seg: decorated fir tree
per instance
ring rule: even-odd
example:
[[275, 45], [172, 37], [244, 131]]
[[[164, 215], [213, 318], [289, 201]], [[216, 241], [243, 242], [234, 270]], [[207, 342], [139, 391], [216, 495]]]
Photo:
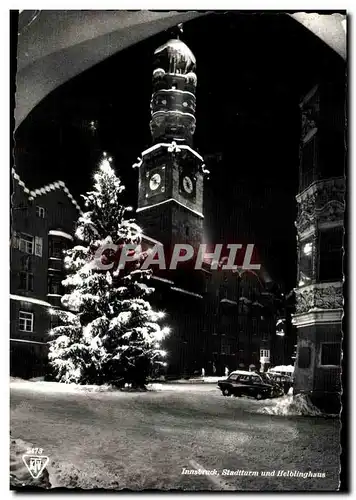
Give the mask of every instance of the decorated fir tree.
[[[95, 177], [94, 190], [84, 196], [86, 210], [78, 220], [76, 235], [82, 244], [66, 251], [65, 264], [68, 276], [63, 283], [68, 293], [62, 297], [62, 303], [66, 310], [58, 310], [59, 325], [50, 331], [53, 339], [50, 343], [49, 360], [56, 379], [62, 382], [86, 384], [101, 384], [105, 383], [117, 385], [128, 383], [136, 387], [144, 385], [150, 372], [160, 365], [164, 365], [165, 354], [160, 343], [169, 332], [169, 328], [160, 326], [159, 322], [165, 313], [155, 311], [147, 298], [154, 290], [147, 285], [147, 281], [150, 277], [150, 271], [140, 271], [140, 255], [122, 270], [113, 261], [111, 270], [98, 269], [95, 258], [99, 249], [108, 244], [122, 245], [136, 245], [140, 243], [141, 230], [134, 220], [125, 218], [127, 212], [133, 209], [121, 205], [120, 200], [124, 188], [110, 164], [110, 159], [104, 158]], [[107, 265], [113, 255], [113, 251], [105, 253], [100, 262]]]

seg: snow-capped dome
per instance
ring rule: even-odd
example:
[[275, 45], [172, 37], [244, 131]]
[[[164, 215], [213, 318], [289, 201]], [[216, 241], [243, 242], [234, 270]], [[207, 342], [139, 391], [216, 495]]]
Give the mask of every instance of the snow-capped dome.
[[186, 74], [185, 77], [188, 82], [189, 83], [195, 86], [197, 85], [197, 77], [195, 73], [191, 72], [190, 72]]
[[165, 71], [161, 68], [156, 68], [153, 72], [153, 77], [155, 78], [159, 78], [165, 75]]
[[196, 61], [195, 57], [187, 45], [180, 40], [176, 39], [171, 39], [157, 49], [154, 54], [159, 59], [160, 67], [165, 68], [168, 73], [186, 74], [195, 70]]

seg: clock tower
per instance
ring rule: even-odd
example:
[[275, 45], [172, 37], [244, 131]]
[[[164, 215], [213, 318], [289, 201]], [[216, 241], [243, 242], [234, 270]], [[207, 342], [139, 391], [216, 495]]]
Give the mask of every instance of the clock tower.
[[175, 243], [191, 244], [195, 249], [203, 240], [203, 179], [205, 172], [203, 159], [193, 147], [193, 139], [196, 123], [195, 115], [197, 78], [195, 72], [196, 62], [193, 53], [181, 40], [171, 39], [154, 52], [155, 59], [152, 79], [153, 87], [151, 102], [151, 117], [150, 126], [152, 138], [152, 146], [141, 153], [142, 157], [136, 165], [139, 169], [139, 188], [137, 217], [144, 234], [161, 242], [164, 246], [169, 253]]
[[137, 219], [143, 233], [143, 240], [149, 247], [159, 242], [163, 245], [166, 258], [167, 271], [153, 268], [153, 276], [155, 291], [153, 298], [157, 307], [168, 312], [172, 333], [165, 342], [167, 353], [167, 373], [171, 376], [180, 376], [193, 373], [205, 366], [207, 353], [207, 341], [205, 325], [205, 302], [203, 298], [206, 276], [206, 272], [192, 269], [190, 264], [194, 264], [194, 258], [187, 262], [179, 263], [176, 270], [169, 270], [170, 258], [175, 244], [189, 244], [195, 249], [203, 242], [203, 180], [206, 172], [203, 159], [193, 147], [193, 139], [196, 123], [195, 115], [197, 78], [195, 72], [196, 61], [192, 52], [181, 40], [171, 39], [156, 50], [152, 80], [151, 116], [150, 127], [153, 145], [144, 151], [135, 166], [139, 172], [139, 181]]

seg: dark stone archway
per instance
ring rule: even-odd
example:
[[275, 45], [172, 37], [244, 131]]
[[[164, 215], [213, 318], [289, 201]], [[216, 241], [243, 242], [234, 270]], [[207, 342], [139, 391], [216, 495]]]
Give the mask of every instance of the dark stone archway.
[[[19, 18], [19, 29], [17, 59], [17, 88], [15, 116], [16, 127], [18, 127], [35, 106], [51, 92], [70, 79], [116, 53], [138, 42], [177, 25], [207, 14], [203, 12], [190, 11], [186, 12], [124, 11], [49, 11], [21, 11]], [[288, 14], [320, 38], [342, 57], [346, 58], [345, 14], [329, 14], [303, 13]]]

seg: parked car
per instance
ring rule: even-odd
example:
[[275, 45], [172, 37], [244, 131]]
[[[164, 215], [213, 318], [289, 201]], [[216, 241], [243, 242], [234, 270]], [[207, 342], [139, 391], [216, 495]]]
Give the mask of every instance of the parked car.
[[250, 396], [259, 400], [267, 398], [278, 397], [284, 395], [284, 392], [282, 387], [271, 379], [256, 372], [240, 371], [233, 371], [226, 379], [218, 380], [218, 386], [224, 396], [228, 396], [232, 395], [237, 396]]
[[266, 374], [268, 378], [274, 382], [279, 384], [284, 389], [284, 393], [287, 394], [289, 390], [293, 385], [293, 378], [287, 375], [283, 375], [279, 373], [268, 372], [267, 374]]

